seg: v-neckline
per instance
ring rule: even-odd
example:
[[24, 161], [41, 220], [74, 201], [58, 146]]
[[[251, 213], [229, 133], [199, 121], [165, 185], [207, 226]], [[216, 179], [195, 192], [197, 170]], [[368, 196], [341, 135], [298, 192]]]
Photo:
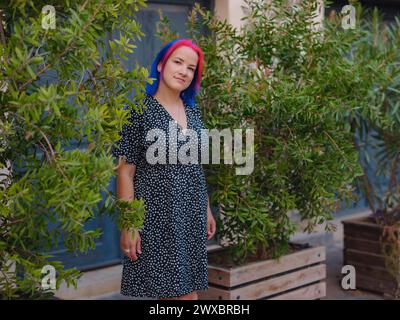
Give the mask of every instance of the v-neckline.
[[186, 103], [182, 100], [184, 108], [184, 113], [186, 120], [186, 128], [183, 128], [181, 124], [172, 117], [172, 116], [164, 106], [153, 96], [149, 94], [150, 97], [155, 100], [156, 104], [162, 109], [163, 109], [170, 118], [171, 119], [185, 132], [188, 128], [189, 130], [189, 118], [187, 114]]

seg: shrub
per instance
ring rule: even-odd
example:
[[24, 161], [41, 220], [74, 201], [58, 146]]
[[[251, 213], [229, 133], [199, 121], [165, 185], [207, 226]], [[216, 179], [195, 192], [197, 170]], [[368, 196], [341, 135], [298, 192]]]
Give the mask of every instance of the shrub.
[[[76, 281], [81, 275], [77, 269], [66, 270], [60, 262], [51, 260], [48, 250], [62, 244], [71, 253], [85, 252], [95, 247], [95, 239], [101, 235], [101, 230], [88, 230], [84, 228], [86, 221], [93, 218], [96, 212], [118, 218], [119, 227], [135, 225], [139, 227], [143, 220], [143, 203], [136, 201], [129, 203], [116, 199], [107, 191], [111, 178], [115, 173], [114, 160], [110, 152], [113, 145], [119, 138], [118, 132], [128, 120], [129, 110], [124, 110], [123, 105], [134, 106], [136, 101], [129, 96], [133, 91], [140, 102], [140, 92], [144, 87], [148, 73], [146, 69], [136, 66], [127, 70], [122, 61], [135, 49], [135, 42], [144, 36], [132, 15], [146, 4], [142, 0], [130, 1], [114, 0], [90, 1], [52, 1], [56, 14], [56, 29], [43, 29], [41, 11], [48, 1], [20, 1], [13, 1], [1, 10], [0, 35], [0, 55], [3, 62], [0, 74], [0, 169], [8, 165], [9, 170], [3, 170], [2, 189], [0, 196], [0, 298], [44, 298], [53, 296], [52, 288], [46, 289], [41, 286], [42, 268], [46, 265], [52, 265], [56, 271], [56, 289], [63, 281], [76, 287]], [[123, 210], [126, 214], [117, 216]]]
[[[362, 174], [357, 151], [353, 144], [354, 132], [351, 125], [352, 113], [367, 101], [366, 97], [373, 84], [366, 71], [374, 62], [369, 60], [355, 64], [349, 57], [352, 46], [360, 36], [357, 30], [343, 30], [336, 19], [324, 20], [321, 27], [315, 22], [318, 14], [318, 1], [303, 1], [294, 5], [287, 1], [281, 0], [269, 3], [265, 1], [245, 1], [248, 8], [243, 27], [235, 28], [225, 21], [219, 21], [209, 12], [198, 6], [189, 15], [188, 34], [203, 48], [206, 62], [199, 101], [207, 127], [221, 129], [254, 128], [254, 171], [248, 175], [237, 175], [234, 164], [206, 164], [208, 182], [213, 190], [212, 200], [218, 207], [218, 235], [222, 244], [228, 246], [233, 260], [240, 264], [251, 256], [259, 258], [277, 257], [289, 251], [290, 238], [299, 227], [290, 217], [290, 212], [297, 211], [301, 221], [306, 222], [305, 231], [312, 231], [317, 225], [325, 224], [326, 230], [332, 230], [331, 217], [343, 202], [347, 205], [357, 198], [352, 182]], [[160, 21], [160, 35], [165, 42], [177, 34], [169, 28], [168, 20], [164, 18]], [[204, 27], [208, 27], [208, 33], [204, 35], [199, 32]]]

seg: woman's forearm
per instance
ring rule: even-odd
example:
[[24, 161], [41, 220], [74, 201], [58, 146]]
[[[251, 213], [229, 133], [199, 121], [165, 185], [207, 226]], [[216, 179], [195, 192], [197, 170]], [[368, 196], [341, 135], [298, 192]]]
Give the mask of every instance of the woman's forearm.
[[134, 179], [136, 171], [136, 166], [127, 164], [120, 159], [119, 164], [117, 171], [116, 188], [116, 194], [117, 198], [122, 199], [120, 200], [130, 201], [134, 199]]
[[[134, 198], [134, 177], [131, 172], [127, 172], [126, 170], [120, 170], [117, 177], [116, 184], [116, 197], [119, 199], [126, 201], [132, 201]], [[122, 232], [127, 232], [129, 233], [133, 231], [131, 230], [122, 230]]]
[[[116, 189], [116, 197], [121, 200], [126, 201], [132, 201], [134, 198], [134, 179], [136, 171], [136, 166], [128, 164], [121, 159], [119, 159], [119, 164], [117, 168]], [[130, 233], [133, 230], [123, 230], [121, 231]]]
[[209, 214], [213, 215], [212, 214], [210, 203], [210, 199], [208, 195], [208, 214]]
[[133, 177], [127, 174], [119, 174], [117, 178], [117, 193], [116, 191], [117, 198], [122, 199], [120, 200], [130, 201], [134, 199], [134, 194]]

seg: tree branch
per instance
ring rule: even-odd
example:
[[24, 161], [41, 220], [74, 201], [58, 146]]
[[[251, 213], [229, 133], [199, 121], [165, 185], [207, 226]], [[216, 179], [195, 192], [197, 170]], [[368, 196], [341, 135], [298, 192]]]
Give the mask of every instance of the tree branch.
[[3, 27], [3, 10], [0, 9], [0, 39], [1, 43], [4, 47], [6, 46], [6, 42], [5, 35]]
[[[365, 196], [369, 205], [370, 209], [375, 213], [375, 206], [373, 201], [371, 197], [371, 193], [373, 192], [373, 188], [368, 176], [367, 170], [366, 170], [364, 165], [363, 165], [360, 160], [360, 165], [363, 171], [364, 188], [365, 192]], [[355, 121], [354, 119], [351, 119], [350, 124], [352, 128], [352, 132], [356, 132], [355, 130], [356, 126]], [[354, 137], [353, 142], [359, 153], [360, 151], [360, 147], [358, 143], [357, 142], [356, 137]]]
[[[46, 71], [53, 65], [49, 64], [48, 64], [43, 68], [36, 74], [35, 73], [35, 78], [32, 78], [17, 89], [21, 91], [27, 87], [30, 84], [37, 78]], [[93, 20], [94, 20], [98, 13], [104, 5], [104, 1], [101, 1], [101, 2], [97, 7], [93, 14], [93, 15], [86, 24], [82, 30], [81, 34], [85, 34], [87, 28], [91, 25]], [[72, 50], [75, 49], [75, 45], [72, 41], [71, 44], [64, 49], [64, 51], [59, 54], [55, 57], [54, 61], [58, 61], [65, 55]]]

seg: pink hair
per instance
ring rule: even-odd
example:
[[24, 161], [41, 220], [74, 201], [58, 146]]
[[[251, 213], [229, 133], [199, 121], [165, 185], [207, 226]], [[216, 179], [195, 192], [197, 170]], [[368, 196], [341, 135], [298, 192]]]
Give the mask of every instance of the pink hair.
[[199, 47], [190, 40], [188, 39], [183, 39], [176, 42], [169, 48], [164, 56], [161, 61], [162, 66], [161, 69], [160, 76], [162, 79], [162, 73], [165, 65], [169, 57], [175, 49], [176, 49], [181, 46], [185, 46], [189, 47], [195, 51], [198, 55], [199, 59], [198, 60], [197, 69], [196, 67], [197, 75], [195, 85], [195, 91], [198, 92], [200, 88], [200, 84], [202, 73], [204, 57], [204, 54], [201, 48]]

